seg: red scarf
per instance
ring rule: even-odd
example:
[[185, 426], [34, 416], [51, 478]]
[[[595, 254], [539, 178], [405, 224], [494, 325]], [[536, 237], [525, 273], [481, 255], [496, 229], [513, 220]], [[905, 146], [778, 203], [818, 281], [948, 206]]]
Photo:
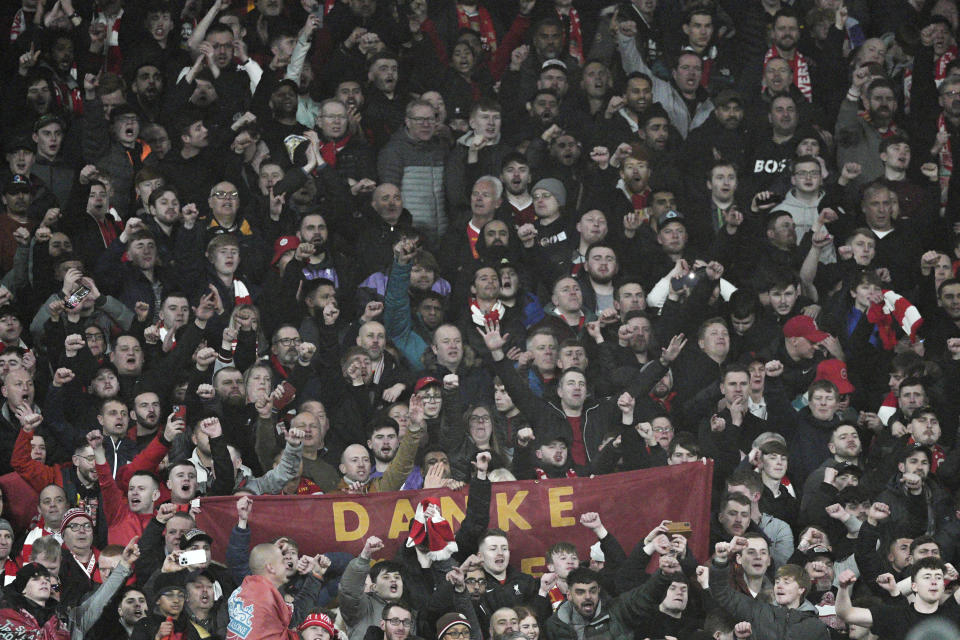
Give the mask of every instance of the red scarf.
[[470, 16], [461, 5], [457, 4], [456, 7], [459, 29], [470, 29], [479, 33], [481, 37], [482, 47], [484, 51], [492, 54], [497, 48], [497, 38], [492, 19], [488, 11], [482, 6], [477, 6], [476, 13]]
[[566, 597], [560, 589], [559, 587], [553, 587], [548, 593], [547, 597], [551, 605], [551, 609], [555, 611], [566, 601]]
[[648, 187], [647, 189], [638, 194], [631, 194], [631, 203], [636, 213], [639, 213], [646, 208], [651, 191]]
[[[583, 39], [580, 21], [576, 8], [570, 7], [566, 17], [569, 19], [568, 42], [568, 53], [577, 60], [580, 65], [584, 64], [583, 45]], [[558, 11], [558, 16], [562, 21], [565, 15]]]
[[[938, 155], [940, 196], [940, 205], [941, 215], [944, 214], [947, 201], [948, 188], [953, 169], [952, 148], [952, 143], [948, 135], [947, 143], [941, 149]], [[945, 116], [941, 113], [937, 121], [937, 129], [938, 133], [943, 132], [948, 133], [945, 118]]]
[[[807, 60], [799, 51], [796, 51], [792, 60], [787, 60], [793, 72], [794, 84], [801, 92], [808, 101], [812, 101], [812, 83]], [[774, 45], [766, 52], [764, 60], [764, 67], [771, 58], [778, 57], [783, 57]]]
[[322, 489], [314, 482], [309, 478], [305, 477], [301, 477], [300, 482], [296, 490], [296, 495], [318, 495], [323, 494]]
[[[550, 478], [543, 469], [538, 467], [534, 469], [538, 480], [546, 480]], [[566, 472], [563, 477], [570, 478], [574, 478], [578, 477], [574, 469], [570, 467]]]
[[276, 356], [277, 355], [270, 355], [270, 363], [271, 367], [282, 379], [286, 380], [289, 375], [285, 368]]
[[349, 133], [341, 141], [336, 141], [322, 142], [320, 145], [321, 156], [325, 163], [332, 167], [336, 166], [337, 153], [343, 149], [349, 141], [351, 137]]
[[672, 409], [672, 403], [674, 399], [677, 394], [675, 391], [671, 391], [667, 396], [663, 398], [659, 398], [655, 396], [652, 393], [648, 395], [654, 402], [660, 405], [669, 413]]

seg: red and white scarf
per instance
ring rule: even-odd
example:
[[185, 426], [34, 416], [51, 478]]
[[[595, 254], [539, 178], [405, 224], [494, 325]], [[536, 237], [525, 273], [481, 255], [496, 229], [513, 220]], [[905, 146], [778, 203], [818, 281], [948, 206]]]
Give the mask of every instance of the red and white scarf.
[[939, 164], [938, 176], [940, 191], [940, 205], [941, 215], [945, 214], [949, 184], [953, 169], [952, 145], [946, 125], [945, 116], [941, 113], [937, 121], [937, 129], [938, 133], [943, 132], [948, 134], [947, 142], [943, 146], [938, 155]]
[[234, 293], [234, 299], [235, 305], [247, 304], [252, 305], [253, 303], [252, 298], [245, 284], [240, 279], [234, 279], [233, 287]]
[[[535, 468], [535, 473], [538, 480], [546, 480], [550, 478], [546, 472], [541, 468]], [[578, 477], [574, 469], [570, 468], [565, 472], [564, 477], [569, 478], [574, 478]]]
[[[812, 101], [812, 83], [807, 60], [799, 51], [796, 51], [792, 60], [786, 60], [791, 67], [793, 74], [793, 83], [801, 92], [808, 101]], [[779, 57], [783, 58], [776, 46], [772, 46], [766, 53], [764, 59], [764, 68], [769, 60], [775, 57]]]
[[[434, 561], [448, 560], [458, 548], [451, 525], [441, 514], [439, 498], [430, 497], [421, 501], [417, 506], [416, 512], [412, 521], [408, 537], [405, 544], [408, 548], [417, 545], [426, 545], [429, 549], [427, 556]], [[425, 511], [432, 506], [436, 508], [434, 514], [428, 519]]]
[[106, 51], [106, 71], [116, 74], [121, 74], [122, 60], [122, 54], [119, 44], [119, 34], [120, 26], [124, 11], [122, 8], [116, 18], [111, 22], [109, 18], [102, 13], [97, 12], [92, 22], [106, 25], [107, 29], [107, 34], [105, 43]]
[[17, 40], [20, 35], [25, 31], [27, 22], [24, 10], [21, 8], [14, 14], [9, 33], [9, 39], [11, 43]]
[[[577, 60], [580, 65], [584, 64], [583, 45], [583, 39], [581, 25], [578, 13], [575, 8], [570, 7], [566, 16], [569, 20], [568, 41], [568, 53]], [[562, 21], [565, 15], [558, 11], [558, 16]]]
[[893, 324], [895, 321], [909, 338], [912, 344], [917, 340], [917, 332], [923, 324], [923, 319], [918, 310], [909, 300], [891, 290], [883, 290], [883, 302], [871, 305], [867, 311], [867, 319], [877, 327], [879, 337], [885, 350], [892, 350], [897, 344], [896, 334]]
[[494, 324], [499, 323], [505, 313], [505, 308], [502, 302], [499, 300], [491, 307], [490, 311], [484, 312], [480, 307], [476, 299], [472, 299], [470, 307], [471, 311], [471, 317], [474, 324], [480, 327], [484, 327], [488, 324], [492, 323]]
[[497, 38], [492, 19], [488, 11], [482, 6], [477, 6], [475, 12], [470, 13], [461, 5], [457, 3], [456, 8], [459, 28], [477, 31], [480, 35], [483, 50], [491, 54], [497, 50]]

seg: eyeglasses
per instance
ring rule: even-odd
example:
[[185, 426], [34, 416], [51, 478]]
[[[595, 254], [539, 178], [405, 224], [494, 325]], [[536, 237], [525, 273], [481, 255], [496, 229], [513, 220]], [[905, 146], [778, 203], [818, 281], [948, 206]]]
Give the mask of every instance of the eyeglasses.
[[486, 415], [476, 415], [474, 416], [470, 416], [469, 421], [470, 423], [481, 424], [491, 423], [492, 421], [490, 416]]
[[103, 334], [99, 333], [85, 333], [84, 337], [86, 341], [95, 342], [105, 342], [105, 338]]
[[279, 344], [285, 347], [302, 344], [302, 338], [298, 337], [289, 337], [287, 338], [279, 338], [274, 341], [274, 344]]
[[799, 171], [795, 171], [794, 174], [795, 176], [803, 178], [813, 178], [822, 174], [816, 170], [809, 170], [805, 171], [801, 170]]
[[407, 629], [413, 629], [413, 623], [412, 619], [402, 619], [397, 617], [386, 619], [386, 622], [394, 626], [402, 626]]
[[89, 531], [93, 531], [93, 525], [89, 522], [84, 522], [82, 523], [72, 523], [67, 526], [70, 531], [74, 532]]
[[234, 200], [239, 200], [239, 195], [238, 191], [215, 191], [212, 195], [213, 198], [220, 200], [225, 200], [229, 199]]
[[434, 393], [428, 393], [420, 395], [422, 400], [427, 401], [438, 401], [442, 400], [442, 395]]
[[447, 637], [457, 639], [462, 639], [470, 637], [470, 630], [459, 630], [457, 631], [449, 631], [444, 634], [444, 637]]
[[86, 456], [80, 455], [78, 455], [79, 458], [89, 463], [94, 463], [95, 461], [95, 456], [93, 455]]
[[486, 585], [486, 578], [469, 578], [465, 580], [466, 584], [470, 586], [479, 586]]
[[673, 427], [654, 427], [653, 426], [652, 431], [656, 433], [668, 433], [674, 431]]
[[339, 114], [335, 114], [331, 115], [323, 114], [321, 117], [328, 120], [340, 121], [347, 120], [349, 116]]

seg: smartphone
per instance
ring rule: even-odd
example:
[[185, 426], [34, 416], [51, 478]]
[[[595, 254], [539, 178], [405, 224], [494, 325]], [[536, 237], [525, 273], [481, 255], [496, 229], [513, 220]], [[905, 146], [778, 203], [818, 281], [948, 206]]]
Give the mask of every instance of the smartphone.
[[186, 405], [178, 404], [173, 406], [173, 414], [175, 419], [184, 419], [186, 415]]
[[181, 566], [188, 566], [202, 564], [208, 561], [207, 560], [206, 551], [199, 549], [182, 552], [178, 558], [178, 564]]
[[689, 538], [692, 533], [691, 523], [688, 521], [684, 522], [678, 521], [667, 523], [667, 532], [669, 536], [672, 536], [678, 534], [683, 536]]
[[783, 197], [779, 195], [775, 194], [771, 194], [768, 198], [760, 199], [756, 202], [758, 207], [762, 207], [773, 206], [783, 201]]
[[63, 299], [64, 306], [68, 309], [73, 309], [80, 305], [80, 303], [90, 294], [90, 289], [81, 284], [70, 295]]
[[273, 400], [273, 405], [275, 409], [280, 410], [284, 409], [292, 400], [296, 394], [296, 389], [289, 381], [283, 381], [281, 384], [282, 392], [281, 396]]

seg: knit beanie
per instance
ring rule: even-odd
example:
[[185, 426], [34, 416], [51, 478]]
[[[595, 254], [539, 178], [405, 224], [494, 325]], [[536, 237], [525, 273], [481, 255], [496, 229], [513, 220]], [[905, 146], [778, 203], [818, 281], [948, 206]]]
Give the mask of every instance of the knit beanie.
[[555, 198], [561, 207], [565, 206], [567, 194], [564, 186], [562, 182], [555, 178], [545, 178], [538, 181], [531, 190], [531, 194], [540, 189], [550, 192]]

